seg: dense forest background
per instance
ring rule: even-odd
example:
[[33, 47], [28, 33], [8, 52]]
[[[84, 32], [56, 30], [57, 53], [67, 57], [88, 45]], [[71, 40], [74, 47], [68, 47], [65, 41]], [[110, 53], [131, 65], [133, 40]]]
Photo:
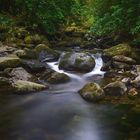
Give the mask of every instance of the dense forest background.
[[55, 33], [58, 29], [60, 27], [64, 25], [77, 25], [82, 27], [85, 26], [89, 27], [89, 31], [96, 35], [100, 36], [109, 35], [118, 35], [124, 38], [130, 39], [136, 42], [140, 42], [139, 38], [140, 26], [140, 1], [138, 0], [81, 0], [23, 0], [0, 0], [0, 23], [1, 29], [12, 26], [22, 26], [36, 28], [43, 31], [47, 33]]

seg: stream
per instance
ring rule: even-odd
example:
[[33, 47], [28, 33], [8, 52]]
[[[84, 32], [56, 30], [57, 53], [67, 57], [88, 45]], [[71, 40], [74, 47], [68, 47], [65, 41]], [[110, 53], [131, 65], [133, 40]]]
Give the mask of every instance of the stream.
[[[71, 79], [70, 83], [55, 85], [51, 85], [49, 90], [41, 91], [41, 92], [24, 95], [9, 94], [8, 96], [0, 94], [0, 140], [126, 140], [129, 131], [123, 131], [121, 123], [121, 119], [124, 113], [124, 108], [123, 110], [114, 108], [114, 106], [110, 104], [97, 104], [89, 103], [82, 99], [77, 92], [82, 87], [87, 83], [92, 81], [96, 82], [100, 84], [101, 81], [104, 76], [104, 72], [100, 70], [103, 64], [103, 62], [100, 53], [93, 56], [96, 62], [96, 65], [92, 72], [84, 74], [78, 73], [72, 73], [61, 70], [59, 70], [58, 66], [58, 62], [52, 62], [46, 63], [50, 68], [58, 72], [67, 74]], [[126, 113], [129, 110], [125, 108]]]

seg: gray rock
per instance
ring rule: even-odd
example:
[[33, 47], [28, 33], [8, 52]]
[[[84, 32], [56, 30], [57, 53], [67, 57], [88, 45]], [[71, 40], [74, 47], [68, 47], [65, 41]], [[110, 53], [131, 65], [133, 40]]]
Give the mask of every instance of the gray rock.
[[120, 62], [132, 65], [136, 64], [136, 61], [133, 59], [132, 58], [121, 55], [116, 55], [118, 56], [115, 56], [111, 59], [114, 61]]
[[69, 76], [65, 75], [67, 74], [55, 72], [51, 74], [51, 75], [47, 80], [48, 83], [53, 84], [57, 84], [66, 83], [70, 81], [70, 80]]
[[24, 68], [20, 67], [16, 68], [13, 68], [9, 74], [15, 82], [17, 80], [22, 80], [27, 81], [31, 79], [32, 77], [32, 75], [27, 72]]
[[130, 70], [132, 67], [132, 66], [126, 63], [114, 61], [112, 63], [113, 68], [118, 69]]
[[124, 95], [127, 90], [127, 89], [126, 85], [122, 82], [118, 81], [114, 82], [113, 82], [104, 87], [104, 88], [105, 95], [115, 96], [119, 96]]
[[60, 58], [59, 64], [59, 68], [62, 69], [70, 71], [77, 71], [84, 72], [88, 72], [92, 71], [95, 66], [95, 61], [93, 57], [87, 53], [81, 53], [69, 52], [65, 52], [67, 53], [63, 53]]
[[21, 62], [23, 67], [28, 70], [28, 71], [32, 73], [36, 73], [44, 71], [46, 68], [46, 66], [44, 64], [37, 60], [22, 60]]
[[0, 70], [4, 70], [6, 68], [14, 68], [19, 66], [20, 64], [20, 60], [17, 56], [11, 55], [12, 56], [0, 57]]
[[44, 85], [32, 82], [20, 80], [16, 81], [13, 85], [14, 89], [15, 89], [15, 93], [28, 93], [38, 91], [45, 89], [49, 88], [47, 87], [49, 86], [44, 86]]

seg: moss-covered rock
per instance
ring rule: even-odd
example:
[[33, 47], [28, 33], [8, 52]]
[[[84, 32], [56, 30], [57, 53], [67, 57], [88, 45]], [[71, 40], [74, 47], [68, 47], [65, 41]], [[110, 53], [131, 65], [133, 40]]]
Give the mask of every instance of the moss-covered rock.
[[132, 52], [132, 48], [127, 44], [121, 44], [114, 46], [110, 48], [104, 50], [104, 53], [108, 56], [112, 57], [118, 55], [131, 56]]
[[122, 82], [118, 81], [114, 82], [113, 82], [104, 87], [104, 89], [105, 95], [114, 96], [120, 96], [125, 94], [127, 90], [127, 89], [126, 85]]
[[69, 82], [70, 80], [69, 76], [65, 75], [67, 74], [55, 72], [51, 74], [51, 75], [47, 80], [48, 83], [53, 84], [59, 84]]
[[31, 82], [27, 81], [20, 80], [16, 81], [13, 85], [14, 89], [15, 87], [15, 92], [18, 93], [26, 93], [38, 91], [48, 88], [48, 86], [44, 86], [44, 85]]
[[2, 70], [6, 68], [14, 68], [20, 65], [20, 60], [17, 56], [13, 55], [14, 56], [0, 57], [0, 69]]
[[102, 99], [103, 99], [104, 95], [104, 92], [102, 88], [96, 83], [89, 83], [87, 84], [80, 90], [79, 91], [80, 94], [85, 100], [94, 102], [99, 101]]
[[48, 45], [42, 44], [40, 44], [36, 46], [34, 50], [35, 50], [36, 54], [38, 55], [40, 60], [43, 61], [41, 60], [46, 61], [54, 60], [59, 58], [59, 54], [55, 51], [47, 46]]
[[66, 52], [68, 53], [63, 53], [60, 58], [59, 64], [59, 68], [62, 69], [72, 71], [88, 72], [92, 71], [95, 66], [95, 61], [93, 57], [87, 53], [82, 53]]

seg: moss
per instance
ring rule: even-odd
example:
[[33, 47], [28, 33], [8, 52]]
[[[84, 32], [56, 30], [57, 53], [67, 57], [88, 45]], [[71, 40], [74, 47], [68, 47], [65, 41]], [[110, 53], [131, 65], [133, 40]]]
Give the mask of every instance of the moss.
[[18, 57], [14, 56], [9, 56], [7, 57], [0, 57], [0, 69], [11, 68], [17, 67], [20, 63], [20, 59]]
[[114, 46], [108, 49], [105, 49], [104, 52], [106, 55], [112, 57], [118, 55], [131, 56], [132, 50], [132, 48], [127, 44], [121, 44]]
[[26, 92], [24, 93], [30, 92], [39, 91], [44, 89], [48, 87], [40, 84], [39, 84], [27, 81], [17, 80], [19, 81], [16, 81], [14, 86], [15, 90], [15, 92], [20, 93]]
[[86, 85], [79, 91], [79, 92], [83, 98], [89, 101], [98, 101], [104, 97], [104, 92], [98, 84], [94, 83], [90, 83]]
[[39, 44], [44, 40], [37, 34], [33, 35], [29, 35], [25, 37], [24, 42], [27, 44]]

